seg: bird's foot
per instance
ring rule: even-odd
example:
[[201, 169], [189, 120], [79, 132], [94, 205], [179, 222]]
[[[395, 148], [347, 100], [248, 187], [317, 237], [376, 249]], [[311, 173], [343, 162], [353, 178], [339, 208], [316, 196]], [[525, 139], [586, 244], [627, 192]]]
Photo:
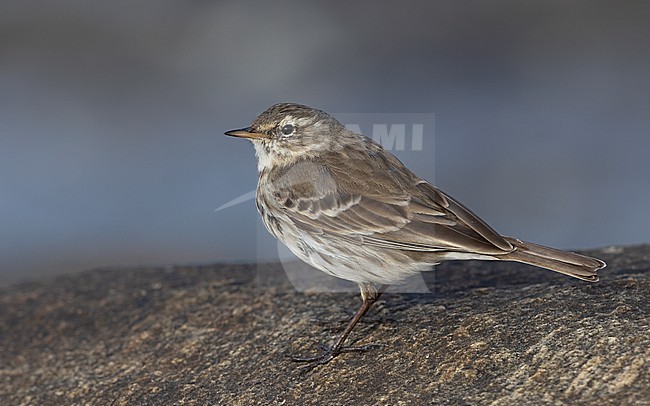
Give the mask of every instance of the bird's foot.
[[315, 356], [307, 357], [292, 355], [290, 357], [293, 361], [307, 364], [303, 367], [308, 370], [320, 365], [325, 365], [340, 354], [350, 352], [365, 352], [378, 347], [382, 346], [382, 344], [373, 344], [375, 343], [361, 346], [345, 346], [335, 347], [337, 346], [328, 347], [324, 345], [320, 345], [323, 350], [321, 354]]

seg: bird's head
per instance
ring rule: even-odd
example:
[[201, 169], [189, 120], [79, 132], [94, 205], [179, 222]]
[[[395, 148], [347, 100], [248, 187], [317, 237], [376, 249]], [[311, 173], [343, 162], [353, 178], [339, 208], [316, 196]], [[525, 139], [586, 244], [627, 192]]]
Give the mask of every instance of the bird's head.
[[250, 127], [228, 131], [224, 134], [231, 136], [250, 139], [255, 146], [259, 169], [272, 165], [282, 166], [304, 157], [318, 155], [336, 148], [340, 143], [340, 138], [345, 134], [349, 133], [342, 124], [326, 112], [303, 105], [291, 103], [280, 103], [272, 106], [262, 113], [255, 119]]

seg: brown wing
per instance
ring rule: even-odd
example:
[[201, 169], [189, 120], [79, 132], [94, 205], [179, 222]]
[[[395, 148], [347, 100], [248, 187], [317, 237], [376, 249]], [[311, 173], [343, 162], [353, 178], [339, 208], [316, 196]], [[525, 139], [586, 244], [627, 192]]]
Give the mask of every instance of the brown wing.
[[304, 160], [272, 174], [269, 179], [273, 184], [273, 197], [297, 227], [309, 232], [332, 235], [359, 243], [394, 249], [418, 251], [456, 251], [486, 254], [501, 254], [512, 251], [512, 245], [465, 207], [412, 173], [396, 158], [379, 147], [371, 145], [372, 149], [358, 150], [346, 150], [344, 155], [339, 151], [316, 160]]

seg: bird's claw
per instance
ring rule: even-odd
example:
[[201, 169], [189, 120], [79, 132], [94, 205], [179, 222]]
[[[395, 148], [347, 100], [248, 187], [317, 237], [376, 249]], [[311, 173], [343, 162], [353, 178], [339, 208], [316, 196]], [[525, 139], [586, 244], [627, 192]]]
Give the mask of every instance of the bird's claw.
[[295, 362], [299, 362], [308, 363], [303, 367], [306, 369], [311, 369], [319, 365], [325, 365], [341, 353], [354, 352], [365, 352], [384, 345], [373, 343], [361, 346], [342, 346], [338, 348], [320, 345], [324, 352], [315, 356], [307, 357], [292, 355], [289, 357]]

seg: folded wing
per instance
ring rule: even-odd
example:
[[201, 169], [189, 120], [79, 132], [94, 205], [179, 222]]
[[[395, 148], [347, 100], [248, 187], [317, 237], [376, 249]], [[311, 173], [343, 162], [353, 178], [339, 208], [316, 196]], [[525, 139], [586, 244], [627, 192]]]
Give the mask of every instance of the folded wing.
[[411, 172], [390, 154], [378, 154], [370, 149], [348, 152], [347, 159], [340, 159], [340, 155], [327, 157], [317, 161], [307, 160], [300, 161], [275, 173], [270, 179], [274, 184], [274, 199], [296, 226], [305, 231], [346, 239], [352, 243], [365, 244], [393, 249], [430, 252], [439, 251], [469, 252], [490, 255], [504, 254], [513, 250], [512, 245], [468, 209]]

